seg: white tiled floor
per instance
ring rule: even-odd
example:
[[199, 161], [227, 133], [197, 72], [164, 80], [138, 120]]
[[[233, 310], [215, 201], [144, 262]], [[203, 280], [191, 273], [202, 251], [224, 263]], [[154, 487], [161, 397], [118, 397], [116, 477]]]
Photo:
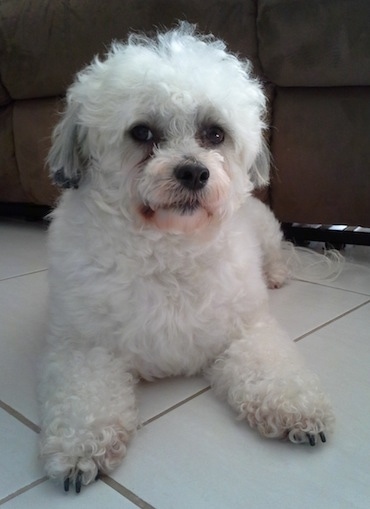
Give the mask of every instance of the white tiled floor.
[[36, 374], [45, 328], [45, 310], [47, 300], [45, 230], [40, 224], [2, 221], [0, 226], [0, 503], [5, 509], [38, 508], [93, 508], [220, 509], [264, 509], [268, 507], [326, 509], [368, 508], [370, 497], [370, 298], [370, 247], [348, 246], [345, 253], [348, 260], [341, 276], [334, 282], [317, 284], [295, 280], [282, 289], [270, 292], [273, 311], [303, 352], [309, 365], [318, 372], [335, 406], [337, 418], [336, 432], [327, 442], [314, 448], [262, 439], [242, 422], [237, 421], [231, 410], [215, 398], [201, 378], [166, 380], [140, 386], [138, 395], [143, 426], [130, 446], [126, 461], [112, 476], [85, 489], [78, 495], [72, 492], [65, 494], [62, 489], [45, 478], [37, 458], [38, 415], [36, 397]]

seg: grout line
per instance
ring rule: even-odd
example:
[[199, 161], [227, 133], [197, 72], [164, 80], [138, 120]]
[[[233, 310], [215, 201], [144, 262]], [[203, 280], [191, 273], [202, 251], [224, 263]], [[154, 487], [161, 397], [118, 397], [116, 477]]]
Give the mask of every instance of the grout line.
[[297, 342], [298, 342], [308, 336], [327, 326], [340, 319], [365, 306], [369, 304], [370, 300], [368, 300], [364, 302], [345, 312], [332, 319], [327, 322], [318, 326], [306, 333], [305, 333], [292, 341]]
[[122, 495], [134, 504], [141, 509], [155, 509], [153, 506], [146, 502], [138, 496], [128, 489], [110, 477], [105, 476], [101, 478], [104, 483]]
[[43, 269], [41, 269], [29, 272], [17, 274], [12, 276], [9, 276], [4, 278], [0, 278], [0, 283], [3, 281], [7, 281], [13, 279], [26, 276], [48, 271], [47, 267]]
[[307, 280], [298, 278], [292, 278], [293, 281], [297, 281], [303, 283], [319, 286], [330, 289], [338, 291], [345, 292], [349, 293], [366, 297], [370, 297], [368, 293], [359, 292], [361, 291], [352, 290], [345, 288], [333, 286], [328, 283], [312, 281]]
[[40, 433], [40, 427], [28, 419], [22, 414], [13, 408], [2, 401], [0, 399], [0, 408], [1, 408], [13, 417], [33, 431], [37, 433]]
[[43, 483], [48, 480], [47, 476], [42, 477], [44, 478], [39, 479], [24, 487], [11, 494], [0, 500], [0, 505], [2, 505], [18, 496]]
[[149, 424], [165, 415], [170, 412], [180, 407], [190, 401], [210, 390], [211, 386], [208, 386], [183, 400], [179, 402], [165, 410], [143, 422], [140, 427], [143, 427]]

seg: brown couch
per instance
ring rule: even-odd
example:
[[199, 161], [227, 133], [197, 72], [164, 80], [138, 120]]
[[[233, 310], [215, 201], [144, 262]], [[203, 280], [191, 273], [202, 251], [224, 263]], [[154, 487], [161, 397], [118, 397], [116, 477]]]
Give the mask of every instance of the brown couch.
[[50, 184], [44, 162], [49, 146], [51, 130], [62, 107], [62, 98], [76, 71], [89, 62], [95, 54], [104, 52], [112, 39], [124, 39], [130, 30], [151, 30], [155, 26], [172, 26], [179, 18], [198, 23], [200, 29], [225, 39], [231, 50], [251, 59], [256, 73], [265, 80], [271, 99], [271, 119], [270, 146], [273, 157], [272, 182], [269, 191], [270, 202], [279, 219], [286, 222], [344, 224], [370, 226], [370, 142], [368, 133], [370, 124], [370, 2], [365, 0], [108, 0], [102, 2], [90, 0], [5, 0], [0, 3], [0, 199], [2, 203], [53, 205], [59, 191]]

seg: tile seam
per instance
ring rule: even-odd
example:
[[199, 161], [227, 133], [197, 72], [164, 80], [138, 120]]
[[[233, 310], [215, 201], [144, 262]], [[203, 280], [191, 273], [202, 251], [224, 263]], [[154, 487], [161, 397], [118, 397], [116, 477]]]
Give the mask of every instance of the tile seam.
[[33, 488], [34, 488], [48, 480], [48, 476], [45, 476], [19, 489], [13, 493], [0, 500], [0, 505], [2, 505], [22, 494], [27, 492]]
[[0, 278], [0, 283], [4, 281], [8, 281], [14, 279], [27, 276], [44, 272], [46, 272], [49, 270], [46, 268], [44, 269], [36, 270], [34, 271], [17, 274], [15, 275], [2, 278]]
[[294, 278], [291, 280], [299, 282], [313, 285], [318, 286], [337, 291], [339, 291], [348, 293], [362, 296], [370, 298], [370, 294], [354, 290], [332, 286], [328, 284], [321, 282], [310, 281], [302, 279], [296, 278]]
[[26, 417], [21, 413], [16, 410], [12, 407], [1, 400], [0, 401], [0, 408], [4, 410], [6, 412], [11, 416], [19, 421], [19, 422], [27, 427], [36, 433], [40, 433], [40, 427], [34, 423]]
[[[370, 294], [368, 293], [361, 292], [356, 290], [351, 290], [347, 288], [342, 288], [335, 286], [329, 285], [330, 281], [326, 282], [324, 281], [326, 280], [320, 281], [310, 281], [307, 279], [305, 279], [297, 277], [293, 277], [290, 281], [297, 281], [300, 283], [306, 283], [310, 285], [321, 286], [325, 288], [329, 288], [330, 290], [334, 290], [342, 292], [354, 293], [356, 295], [362, 295], [365, 297], [370, 297]], [[368, 270], [366, 266], [364, 266], [364, 269]]]
[[297, 338], [293, 340], [293, 341], [297, 343], [298, 342], [310, 335], [331, 324], [342, 318], [363, 307], [369, 304], [370, 303], [370, 299], [369, 299], [364, 302], [354, 307], [326, 322], [322, 324], [303, 334]]
[[209, 386], [208, 386], [198, 391], [192, 395], [184, 399], [161, 412], [143, 422], [140, 427], [143, 427], [149, 424], [165, 415], [178, 408], [182, 406], [188, 402], [205, 393], [209, 391], [211, 387]]
[[100, 478], [105, 484], [114, 490], [127, 499], [132, 503], [141, 509], [155, 509], [155, 507], [150, 504], [137, 495], [133, 492], [118, 482], [113, 479], [114, 478], [107, 476]]

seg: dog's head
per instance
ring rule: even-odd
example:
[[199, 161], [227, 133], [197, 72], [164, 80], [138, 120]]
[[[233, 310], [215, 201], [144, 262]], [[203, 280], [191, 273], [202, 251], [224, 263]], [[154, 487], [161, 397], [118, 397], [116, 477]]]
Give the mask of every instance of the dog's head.
[[121, 214], [140, 228], [153, 228], [172, 233], [192, 233], [218, 222], [232, 213], [252, 190], [268, 181], [268, 156], [263, 143], [265, 100], [260, 84], [251, 77], [249, 64], [226, 52], [224, 43], [210, 36], [198, 36], [193, 25], [182, 23], [179, 28], [151, 39], [135, 35], [130, 36], [127, 44], [114, 44], [104, 62], [97, 59], [77, 76], [67, 95], [67, 110], [55, 130], [49, 160], [54, 181], [63, 187], [85, 188], [92, 199], [100, 201], [105, 210]]

